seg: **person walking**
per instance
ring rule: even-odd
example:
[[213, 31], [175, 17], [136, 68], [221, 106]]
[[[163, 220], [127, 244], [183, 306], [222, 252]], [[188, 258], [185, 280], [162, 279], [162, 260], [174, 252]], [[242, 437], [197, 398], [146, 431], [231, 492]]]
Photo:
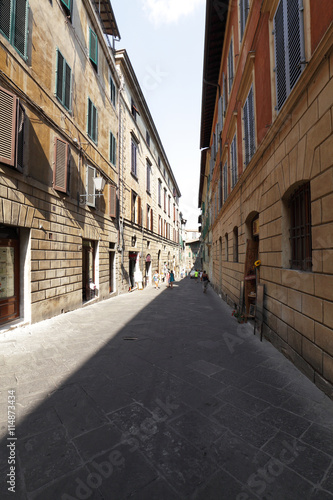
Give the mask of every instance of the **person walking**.
[[155, 289], [158, 289], [159, 287], [159, 283], [160, 279], [159, 274], [157, 269], [155, 273], [153, 276], [153, 281], [155, 285]]
[[204, 270], [202, 274], [203, 289], [203, 293], [206, 293], [207, 289], [207, 288], [209, 281], [208, 275], [205, 270]]
[[194, 276], [195, 278], [195, 282], [197, 283], [198, 282], [199, 272], [196, 268]]
[[175, 280], [174, 272], [172, 269], [170, 272], [169, 282], [170, 288], [173, 288], [173, 284]]

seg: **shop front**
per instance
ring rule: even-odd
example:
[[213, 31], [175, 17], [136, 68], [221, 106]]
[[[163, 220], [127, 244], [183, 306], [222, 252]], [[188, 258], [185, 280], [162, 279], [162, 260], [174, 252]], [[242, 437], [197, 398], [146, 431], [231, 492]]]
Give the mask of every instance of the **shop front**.
[[20, 268], [19, 253], [20, 243], [18, 230], [15, 228], [3, 226], [0, 225], [0, 325], [11, 321], [19, 317], [20, 311]]

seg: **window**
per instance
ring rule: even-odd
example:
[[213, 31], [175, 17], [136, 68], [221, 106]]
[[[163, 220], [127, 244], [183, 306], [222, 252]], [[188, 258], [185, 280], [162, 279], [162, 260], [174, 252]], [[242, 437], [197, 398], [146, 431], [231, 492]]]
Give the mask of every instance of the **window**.
[[147, 193], [151, 194], [151, 165], [149, 161], [147, 159], [146, 166], [146, 187]]
[[96, 170], [93, 166], [87, 165], [86, 176], [86, 203], [88, 206], [95, 207], [96, 203], [94, 178], [96, 177]]
[[116, 186], [110, 184], [109, 191], [109, 214], [111, 218], [115, 218], [117, 214], [117, 201]]
[[310, 271], [312, 267], [312, 250], [311, 227], [311, 206], [310, 183], [306, 183], [297, 189], [290, 198], [290, 231], [291, 253], [291, 258], [290, 267], [293, 269], [297, 269], [306, 271]]
[[161, 168], [161, 160], [159, 156], [158, 157], [158, 167]]
[[228, 91], [230, 95], [231, 88], [233, 83], [234, 76], [234, 72], [233, 53], [233, 39], [231, 38], [228, 56]]
[[132, 97], [131, 99], [131, 112], [134, 119], [136, 122], [137, 116], [137, 115], [141, 115], [140, 114], [137, 107], [136, 106], [134, 101]]
[[97, 109], [96, 108], [90, 99], [89, 97], [88, 100], [88, 111], [87, 128], [87, 132], [89, 137], [96, 143], [97, 143], [97, 139], [98, 127], [97, 123], [98, 117]]
[[237, 181], [237, 150], [236, 135], [235, 135], [232, 141], [231, 146], [231, 162], [232, 182], [232, 188], [236, 185]]
[[98, 69], [98, 42], [96, 33], [90, 28], [89, 31], [89, 57], [94, 66], [97, 71]]
[[25, 111], [18, 98], [14, 95], [3, 88], [0, 87], [0, 107], [1, 111], [0, 116], [0, 162], [18, 169], [19, 170], [23, 170], [23, 157], [24, 135]]
[[225, 236], [225, 260], [227, 261], [229, 260], [229, 256], [228, 241], [228, 233], [226, 233]]
[[151, 209], [149, 205], [147, 203], [147, 217], [146, 228], [149, 230], [151, 227]]
[[171, 197], [169, 194], [168, 199], [168, 215], [170, 218], [171, 212]]
[[227, 168], [228, 170], [227, 163], [228, 162], [226, 162], [223, 167], [223, 192], [224, 202], [226, 201], [228, 194], [228, 173]]
[[0, 32], [7, 38], [10, 43], [25, 60], [27, 57], [27, 40], [28, 18], [28, 0], [8, 0], [0, 2]]
[[249, 10], [249, 0], [240, 0], [239, 6], [240, 8], [240, 40], [242, 40], [244, 33], [247, 19]]
[[137, 220], [137, 209], [136, 205], [137, 199], [137, 194], [133, 191], [132, 190], [131, 203], [131, 221], [135, 223]]
[[250, 90], [243, 109], [244, 131], [245, 154], [244, 157], [245, 159], [244, 163], [246, 167], [247, 166], [255, 152], [255, 126], [254, 109], [253, 86], [251, 86]]
[[150, 146], [150, 135], [147, 129], [146, 132], [146, 141], [149, 148]]
[[114, 82], [111, 76], [110, 79], [110, 97], [111, 101], [114, 106], [116, 105], [116, 87]]
[[[220, 173], [218, 187], [218, 204], [219, 210], [221, 209], [223, 201], [223, 194], [222, 190], [223, 182], [223, 178], [222, 163], [220, 163]], [[203, 210], [204, 212], [204, 209]]]
[[277, 98], [277, 109], [279, 111], [293, 88], [305, 66], [304, 32], [303, 23], [303, 8], [301, 4], [298, 0], [280, 0], [274, 19], [274, 29], [275, 61], [276, 67], [275, 67]]
[[67, 110], [71, 110], [71, 69], [64, 58], [59, 50], [57, 50], [57, 60], [56, 83], [56, 95], [58, 99]]
[[164, 189], [164, 212], [166, 213], [167, 208], [166, 204], [167, 196], [167, 191], [165, 187]]
[[59, 138], [55, 138], [55, 153], [53, 176], [53, 186], [56, 190], [67, 193], [68, 191], [69, 166], [70, 152], [68, 143], [63, 140]]
[[158, 181], [158, 204], [161, 208], [161, 204], [162, 188], [162, 183], [160, 179]]
[[114, 135], [110, 131], [110, 147], [109, 158], [110, 162], [114, 165], [116, 165], [116, 139]]
[[131, 172], [136, 178], [137, 176], [137, 156], [138, 144], [132, 136], [131, 143]]
[[238, 262], [238, 228], [236, 225], [233, 230], [233, 260], [234, 262]]

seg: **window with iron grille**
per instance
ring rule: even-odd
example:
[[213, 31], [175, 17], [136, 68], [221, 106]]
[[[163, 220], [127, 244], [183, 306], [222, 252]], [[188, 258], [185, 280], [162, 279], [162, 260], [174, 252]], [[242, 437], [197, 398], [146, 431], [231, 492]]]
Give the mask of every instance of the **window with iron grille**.
[[137, 176], [137, 155], [138, 145], [132, 136], [131, 143], [131, 172], [136, 178]]
[[98, 126], [98, 115], [97, 110], [92, 102], [89, 97], [88, 100], [88, 107], [87, 128], [87, 132], [89, 137], [96, 143], [97, 143]]
[[71, 107], [71, 69], [59, 50], [57, 48], [57, 60], [56, 83], [56, 95], [58, 99], [66, 109], [70, 111]]
[[302, 3], [297, 0], [280, 0], [277, 10], [274, 17], [274, 27], [275, 63], [276, 86], [277, 96], [277, 105], [276, 109], [280, 110], [285, 101], [296, 83], [305, 66], [304, 30], [303, 19], [303, 10]]
[[89, 57], [94, 66], [97, 71], [98, 69], [98, 41], [96, 33], [90, 28], [89, 29]]
[[28, 0], [2, 0], [0, 3], [0, 32], [7, 38], [10, 43], [25, 60], [27, 57], [27, 41], [28, 19]]
[[18, 98], [13, 94], [0, 86], [0, 163], [22, 170], [23, 166], [24, 129], [25, 119], [25, 111]]
[[228, 91], [230, 95], [231, 88], [233, 83], [234, 75], [234, 71], [233, 52], [233, 39], [231, 38], [228, 56]]
[[311, 206], [310, 183], [306, 183], [297, 189], [290, 198], [290, 231], [291, 253], [291, 258], [290, 267], [293, 269], [297, 269], [306, 271], [310, 271], [312, 267], [312, 250], [311, 227]]
[[110, 131], [110, 152], [109, 156], [110, 162], [114, 165], [116, 165], [116, 139], [114, 135]]
[[249, 93], [244, 105], [243, 110], [244, 132], [244, 162], [245, 166], [247, 166], [255, 152], [255, 126], [254, 105], [253, 86], [251, 86]]
[[236, 185], [237, 181], [238, 174], [237, 169], [237, 150], [236, 135], [235, 135], [232, 141], [231, 146], [231, 161], [232, 181], [232, 188]]
[[114, 82], [111, 76], [110, 79], [110, 97], [111, 101], [114, 106], [116, 105], [116, 87]]
[[60, 138], [55, 138], [55, 152], [53, 176], [53, 186], [56, 190], [67, 193], [68, 192], [69, 164], [70, 155], [69, 144]]
[[240, 0], [239, 4], [240, 16], [240, 39], [242, 40], [244, 33], [247, 19], [249, 10], [249, 0]]

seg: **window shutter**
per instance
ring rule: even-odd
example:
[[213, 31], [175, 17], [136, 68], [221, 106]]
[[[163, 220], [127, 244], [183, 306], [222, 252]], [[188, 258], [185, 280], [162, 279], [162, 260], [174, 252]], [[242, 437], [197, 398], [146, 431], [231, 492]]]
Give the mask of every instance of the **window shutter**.
[[13, 45], [19, 52], [23, 57], [26, 57], [27, 47], [27, 29], [28, 7], [28, 0], [17, 0], [15, 6], [16, 7], [15, 14], [15, 19], [12, 19], [12, 23], [14, 26]]
[[248, 97], [249, 124], [249, 150], [250, 156], [249, 160], [251, 159], [255, 152], [255, 128], [254, 107], [253, 87], [251, 87]]
[[228, 103], [227, 98], [227, 93], [226, 78], [224, 72], [223, 75], [223, 110], [223, 115], [225, 118], [227, 106]]
[[150, 219], [151, 225], [150, 230], [153, 231], [153, 209], [151, 209], [151, 215]]
[[65, 91], [64, 100], [64, 104], [67, 109], [70, 110], [71, 98], [71, 69], [67, 63], [65, 63], [65, 76], [64, 93]]
[[289, 92], [292, 90], [301, 73], [302, 69], [301, 62], [302, 64], [302, 48], [301, 29], [300, 16], [302, 16], [302, 11], [300, 11], [298, 0], [289, 0], [287, 3], [287, 14], [288, 36], [288, 46], [289, 68]]
[[0, 87], [0, 107], [1, 111], [0, 116], [0, 162], [11, 166], [15, 166], [16, 142], [16, 125], [18, 101], [17, 97]]
[[67, 143], [61, 139], [57, 138], [55, 140], [55, 156], [53, 176], [53, 185], [56, 190], [63, 192], [67, 192], [67, 178], [68, 156], [69, 148]]
[[71, 4], [71, 0], [61, 0], [61, 1], [65, 6], [68, 10], [70, 10]]
[[240, 6], [239, 4], [240, 10], [240, 36], [241, 40], [242, 40], [245, 29], [249, 8], [249, 0], [240, 0]]
[[0, 29], [7, 39], [10, 40], [11, 26], [11, 1], [6, 0], [8, 1], [4, 2], [0, 2]]
[[93, 113], [92, 126], [93, 127], [92, 134], [92, 138], [97, 144], [98, 122], [98, 117], [97, 110], [95, 106], [93, 106], [92, 113]]
[[56, 95], [61, 102], [63, 101], [63, 80], [64, 74], [63, 76], [64, 59], [62, 55], [58, 49], [57, 51], [57, 62], [56, 83]]
[[110, 185], [109, 192], [110, 203], [109, 206], [109, 213], [110, 217], [114, 218], [116, 217], [117, 209], [117, 201], [116, 190], [116, 186], [112, 185]]
[[25, 112], [23, 107], [18, 101], [17, 112], [17, 145], [16, 164], [18, 169], [22, 171], [23, 169], [23, 164], [24, 142], [24, 130], [25, 116]]
[[277, 109], [280, 109], [285, 100], [287, 96], [286, 77], [286, 60], [285, 40], [284, 13], [284, 8], [283, 1], [281, 0], [275, 15], [274, 20], [274, 28], [275, 50], [275, 56], [276, 66], [275, 70], [276, 74], [277, 98]]
[[223, 128], [223, 98], [221, 95], [218, 102], [218, 113], [219, 131], [221, 132]]
[[236, 153], [237, 155], [236, 139], [236, 135], [235, 135], [231, 144], [231, 152], [232, 172], [232, 187], [234, 187], [237, 182], [237, 158]]
[[90, 28], [90, 39], [89, 56], [92, 62], [95, 64], [95, 65], [97, 69], [98, 63], [98, 45], [97, 36], [95, 32]]
[[141, 197], [138, 196], [138, 224], [141, 225], [142, 225], [142, 219], [141, 202]]
[[94, 179], [96, 176], [96, 170], [93, 166], [87, 165], [87, 169], [86, 188], [87, 199], [86, 203], [88, 206], [95, 207], [96, 200], [94, 194], [95, 196], [95, 190]]

